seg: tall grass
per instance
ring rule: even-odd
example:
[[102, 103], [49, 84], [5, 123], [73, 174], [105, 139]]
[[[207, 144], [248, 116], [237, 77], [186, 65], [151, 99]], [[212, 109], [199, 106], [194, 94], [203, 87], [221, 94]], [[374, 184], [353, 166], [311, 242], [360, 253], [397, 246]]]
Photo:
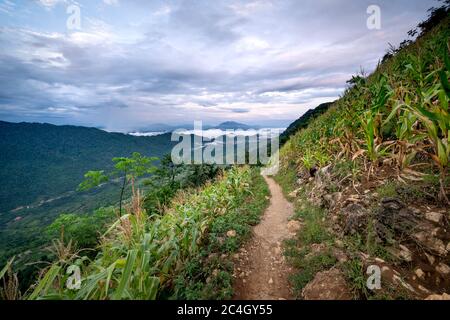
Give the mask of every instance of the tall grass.
[[445, 183], [448, 174], [450, 153], [450, 117], [449, 110], [450, 88], [449, 28], [450, 18], [447, 18], [430, 32], [408, 46], [404, 47], [384, 63], [379, 65], [375, 72], [369, 76], [354, 76], [349, 87], [338, 101], [324, 114], [315, 119], [307, 128], [299, 132], [282, 148], [280, 153], [282, 174], [295, 170], [306, 170], [315, 165], [323, 166], [343, 159], [352, 160], [359, 158], [363, 160], [368, 178], [371, 179], [372, 170], [385, 160], [395, 163], [398, 171], [398, 178], [402, 181], [422, 179], [425, 171], [420, 168], [427, 168], [426, 173], [431, 173], [440, 177], [440, 191], [436, 196], [443, 203], [448, 202], [448, 187]]
[[[103, 236], [99, 255], [92, 261], [85, 257], [76, 257], [59, 260], [49, 267], [28, 295], [28, 299], [91, 299], [100, 300], [137, 299], [148, 300], [155, 299], [171, 290], [175, 278], [192, 258], [197, 256], [201, 244], [210, 227], [213, 220], [240, 205], [242, 200], [249, 193], [250, 174], [249, 169], [232, 169], [224, 174], [219, 181], [193, 193], [180, 195], [171, 209], [164, 216], [148, 216], [142, 208], [141, 196], [138, 191], [134, 192], [131, 205], [127, 208], [128, 212], [114, 223]], [[67, 273], [68, 268], [75, 265], [79, 267], [81, 274], [80, 289], [71, 290], [66, 285], [72, 275]]]

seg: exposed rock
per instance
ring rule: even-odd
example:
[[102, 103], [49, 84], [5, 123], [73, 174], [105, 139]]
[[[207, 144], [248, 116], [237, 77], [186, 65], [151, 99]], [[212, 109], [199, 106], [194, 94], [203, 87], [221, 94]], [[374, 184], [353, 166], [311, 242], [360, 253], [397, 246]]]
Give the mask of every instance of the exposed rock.
[[271, 277], [268, 282], [268, 284], [273, 284], [273, 280]]
[[323, 243], [319, 243], [321, 244], [312, 244], [310, 247], [311, 250], [310, 251], [305, 257], [307, 259], [309, 259], [326, 251], [327, 250], [327, 246]]
[[297, 233], [301, 228], [301, 223], [299, 221], [295, 220], [292, 220], [288, 222], [287, 227], [290, 233]]
[[393, 236], [401, 236], [410, 233], [413, 228], [418, 224], [419, 220], [416, 214], [405, 206], [400, 200], [393, 198], [383, 198], [380, 203], [379, 207], [376, 211], [376, 220], [375, 229], [379, 238], [383, 240], [387, 240]]
[[306, 300], [352, 300], [352, 295], [350, 289], [349, 289], [344, 276], [340, 270], [336, 268], [334, 268], [327, 271], [317, 273], [314, 279], [309, 283], [305, 287], [302, 292], [303, 298]]
[[344, 207], [343, 212], [345, 216], [345, 225], [344, 230], [345, 234], [353, 234], [362, 232], [365, 228], [367, 224], [368, 218], [368, 213], [366, 209], [362, 206], [358, 204], [354, 203]]
[[450, 267], [447, 265], [443, 263], [439, 263], [436, 267], [436, 271], [442, 275], [444, 276], [448, 276], [450, 273]]
[[436, 294], [428, 296], [425, 300], [450, 300], [450, 295], [445, 293], [441, 295]]
[[333, 208], [338, 204], [342, 197], [342, 193], [340, 192], [336, 192], [331, 194], [327, 194], [323, 197], [324, 199], [325, 205], [329, 208]]
[[434, 237], [428, 232], [424, 231], [420, 231], [412, 235], [412, 238], [417, 242], [423, 247], [428, 250], [441, 256], [445, 256], [447, 253], [446, 247], [443, 242], [443, 241], [439, 239]]
[[412, 252], [406, 247], [402, 245], [400, 245], [400, 249], [401, 249], [399, 253], [399, 257], [403, 260], [407, 262], [412, 262], [413, 258], [412, 257]]
[[218, 254], [216, 253], [212, 253], [207, 257], [206, 261], [210, 263], [218, 258]]
[[387, 262], [382, 259], [378, 257], [376, 257], [375, 260], [375, 262], [382, 264], [385, 264]]
[[434, 212], [426, 212], [425, 214], [425, 218], [430, 221], [437, 223], [442, 224], [444, 220], [444, 216], [442, 213]]
[[227, 237], [232, 238], [237, 236], [235, 235], [237, 235], [235, 230], [229, 230], [227, 233]]
[[288, 196], [291, 198], [296, 198], [299, 190], [295, 190], [290, 193], [289, 194]]
[[336, 259], [341, 263], [344, 263], [348, 261], [348, 256], [344, 253], [345, 252], [339, 249], [335, 248], [333, 250], [333, 254]]
[[382, 266], [381, 271], [383, 276], [388, 277], [388, 278], [392, 277], [393, 273], [392, 269], [390, 267], [386, 266]]
[[402, 285], [403, 287], [411, 292], [415, 293], [416, 291], [410, 284], [405, 281], [399, 276], [395, 274], [394, 274], [392, 278], [394, 282], [394, 283]]
[[318, 171], [319, 175], [323, 177], [324, 176], [329, 176], [331, 172], [331, 167], [332, 169], [331, 165], [329, 165], [319, 169]]
[[344, 248], [344, 246], [345, 246], [343, 241], [342, 240], [336, 239], [335, 241], [335, 245], [339, 248]]
[[415, 270], [415, 273], [418, 278], [421, 279], [425, 276], [425, 273], [419, 268]]
[[418, 289], [424, 293], [429, 295], [430, 293], [430, 291], [426, 288], [421, 285], [418, 285]]
[[433, 265], [435, 261], [435, 257], [434, 256], [427, 253], [425, 253], [425, 255], [430, 265]]

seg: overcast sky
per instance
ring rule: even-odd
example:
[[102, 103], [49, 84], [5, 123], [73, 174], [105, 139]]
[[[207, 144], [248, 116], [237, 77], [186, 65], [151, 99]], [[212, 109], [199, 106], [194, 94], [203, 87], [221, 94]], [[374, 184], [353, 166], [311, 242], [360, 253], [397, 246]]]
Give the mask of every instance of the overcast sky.
[[[128, 0], [0, 0], [0, 119], [8, 121], [47, 122], [57, 124], [72, 124], [101, 127], [113, 131], [127, 131], [146, 127], [153, 123], [186, 124], [198, 119], [210, 125], [232, 120], [251, 124], [285, 126], [311, 108], [323, 102], [335, 100], [343, 91], [347, 80], [361, 68], [372, 71], [390, 43], [396, 45], [407, 37], [406, 33], [427, 15], [426, 10], [437, 3], [431, 0], [273, 0], [243, 1], [194, 0], [190, 1]], [[381, 8], [381, 30], [369, 30], [366, 25], [368, 6], [373, 4]], [[68, 30], [66, 23], [68, 18], [67, 9], [71, 4], [79, 5], [81, 16], [81, 30]]]

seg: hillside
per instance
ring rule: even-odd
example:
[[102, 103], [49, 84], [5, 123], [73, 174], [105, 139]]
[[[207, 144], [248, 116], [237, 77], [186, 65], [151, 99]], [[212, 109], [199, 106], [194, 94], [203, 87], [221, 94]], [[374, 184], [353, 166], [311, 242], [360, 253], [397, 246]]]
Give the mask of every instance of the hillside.
[[288, 141], [290, 137], [300, 130], [306, 128], [311, 121], [315, 118], [327, 111], [332, 104], [333, 103], [324, 103], [314, 108], [309, 110], [298, 119], [291, 124], [289, 126], [280, 136], [280, 143], [283, 144]]
[[50, 240], [42, 233], [56, 218], [65, 213], [81, 215], [88, 214], [101, 207], [108, 207], [117, 203], [120, 190], [120, 181], [113, 181], [89, 192], [76, 192], [78, 185], [83, 181], [85, 173], [90, 170], [110, 170], [113, 166], [111, 159], [118, 156], [129, 156], [134, 152], [139, 152], [144, 155], [161, 157], [170, 151], [174, 144], [170, 140], [170, 134], [152, 137], [135, 137], [118, 133], [109, 133], [98, 129], [72, 126], [57, 126], [48, 124], [0, 122], [0, 161], [3, 165], [0, 169], [0, 178], [2, 182], [0, 189], [0, 263], [5, 263], [9, 257], [20, 254], [24, 257], [20, 270], [26, 266], [25, 262], [34, 262], [47, 259], [48, 254], [39, 248]]
[[0, 172], [0, 178], [2, 182], [0, 186], [0, 212], [5, 212], [23, 206], [57, 197], [69, 191], [74, 191], [88, 170], [107, 169], [112, 167], [111, 161], [112, 157], [129, 156], [134, 152], [139, 152], [144, 155], [160, 157], [169, 152], [174, 144], [170, 140], [170, 134], [152, 137], [137, 137], [116, 133], [109, 133], [98, 129], [72, 126], [56, 126], [48, 124], [0, 122], [0, 161], [2, 165]]
[[[10, 299], [113, 300], [283, 299], [330, 300], [450, 299], [450, 177], [449, 170], [450, 148], [450, 28], [449, 7], [444, 8], [446, 15], [434, 16], [420, 25], [417, 40], [403, 42], [399, 48], [388, 53], [373, 73], [356, 75], [348, 82], [349, 86], [340, 99], [311, 110], [290, 126], [283, 138], [278, 172], [273, 178], [261, 175], [261, 166], [234, 166], [219, 168], [215, 166], [174, 165], [170, 158], [164, 158], [149, 182], [150, 190], [142, 189], [130, 173], [129, 199], [122, 210], [115, 208], [103, 209], [90, 216], [62, 215], [50, 227], [54, 240], [48, 246], [50, 264], [43, 266], [28, 290], [17, 291], [19, 279], [14, 273], [20, 266], [22, 255], [8, 263], [0, 273], [6, 280], [0, 293], [7, 293]], [[134, 172], [145, 172], [150, 159], [136, 157], [142, 161], [122, 160]], [[88, 169], [103, 169], [109, 165], [91, 163]], [[92, 175], [96, 186], [101, 183], [101, 172]], [[72, 277], [74, 269], [79, 271], [82, 280]]]
[[[447, 13], [438, 25], [429, 23], [414, 43], [406, 42], [387, 57], [372, 75], [355, 75], [342, 98], [332, 104], [327, 111], [291, 137], [280, 151], [281, 169], [276, 178], [295, 207], [296, 213], [294, 217], [302, 226], [296, 238], [286, 244], [285, 254], [295, 270], [290, 280], [297, 298], [304, 299], [448, 299], [450, 272], [450, 204], [448, 200], [450, 191], [449, 167], [450, 147], [450, 122], [449, 105], [450, 97], [449, 18]], [[378, 284], [374, 279], [377, 272], [381, 275]]]

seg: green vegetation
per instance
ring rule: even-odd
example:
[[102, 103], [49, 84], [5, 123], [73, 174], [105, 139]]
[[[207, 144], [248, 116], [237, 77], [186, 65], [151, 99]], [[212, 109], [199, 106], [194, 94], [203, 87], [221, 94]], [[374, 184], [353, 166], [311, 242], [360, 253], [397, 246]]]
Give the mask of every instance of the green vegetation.
[[[195, 265], [201, 258], [214, 252], [233, 252], [249, 235], [249, 226], [258, 222], [259, 216], [266, 206], [268, 190], [256, 173], [247, 168], [236, 169], [225, 172], [216, 182], [198, 190], [186, 190], [175, 197], [170, 208], [162, 215], [148, 216], [143, 207], [143, 199], [141, 193], [135, 189], [131, 202], [126, 206], [127, 213], [111, 224], [101, 237], [97, 256], [92, 259], [75, 248], [72, 243], [73, 237], [68, 243], [63, 238], [53, 242], [53, 250], [57, 260], [47, 268], [40, 278], [37, 284], [25, 293], [26, 299], [137, 299], [210, 297], [219, 298], [231, 297], [231, 280], [227, 268], [211, 270], [211, 265]], [[73, 266], [81, 268], [81, 290], [71, 290], [65, 285], [70, 278]], [[82, 222], [71, 217], [64, 216], [48, 230], [54, 232], [68, 220]], [[225, 237], [228, 230], [236, 230], [236, 237]], [[209, 280], [196, 278], [211, 272]], [[203, 274], [191, 273], [197, 268], [202, 268]], [[189, 283], [180, 283], [184, 278]], [[259, 193], [253, 198], [253, 192]]]
[[[175, 282], [175, 286], [176, 298], [192, 300], [201, 299], [230, 299], [233, 293], [232, 288], [232, 279], [231, 275], [233, 268], [229, 258], [232, 253], [238, 250], [241, 246], [250, 236], [251, 227], [259, 223], [261, 215], [269, 204], [269, 192], [268, 187], [257, 168], [251, 170], [251, 176], [249, 193], [238, 206], [229, 212], [220, 216], [212, 222], [209, 234], [204, 241], [205, 245], [199, 253], [197, 257], [189, 261], [187, 267], [180, 273]], [[236, 231], [236, 237], [227, 237], [226, 233], [231, 230]]]
[[[105, 300], [130, 299], [227, 299], [232, 297], [231, 255], [241, 247], [268, 204], [268, 188], [256, 168], [178, 165], [173, 164], [169, 157], [161, 157], [171, 146], [167, 135], [151, 138], [138, 138], [91, 129], [42, 125], [12, 124], [0, 122], [0, 133], [9, 139], [0, 139], [3, 163], [0, 211], [8, 211], [17, 206], [58, 196], [64, 191], [67, 195], [30, 208], [22, 208], [0, 216], [0, 254], [22, 253], [9, 261], [0, 272], [0, 280], [4, 280], [0, 291], [2, 299], [82, 299]], [[295, 122], [282, 137], [280, 174], [276, 177], [286, 194], [296, 198], [296, 218], [303, 226], [295, 239], [287, 241], [285, 255], [297, 270], [291, 278], [297, 297], [316, 273], [336, 265], [343, 270], [356, 297], [365, 299], [403, 296], [397, 289], [383, 297], [368, 291], [365, 284], [364, 264], [357, 254], [363, 252], [390, 262], [392, 258], [386, 247], [395, 243], [388, 236], [384, 244], [377, 240], [372, 207], [367, 203], [367, 224], [355, 234], [344, 236], [340, 248], [345, 248], [349, 259], [346, 263], [338, 262], [333, 249], [337, 243], [329, 215], [332, 205], [323, 203], [325, 193], [335, 202], [332, 193], [360, 198], [368, 202], [387, 197], [398, 197], [405, 200], [433, 201], [436, 206], [444, 207], [448, 204], [450, 144], [450, 89], [449, 20], [447, 7], [443, 16], [441, 8], [434, 10], [429, 20], [419, 26], [421, 34], [416, 42], [408, 41], [390, 52], [370, 77], [362, 73], [352, 78], [344, 95], [336, 102], [319, 106]], [[40, 265], [14, 273], [17, 264], [37, 257], [36, 253], [23, 251], [38, 246], [47, 248], [39, 252]], [[82, 191], [93, 189], [103, 198], [91, 198], [89, 193], [71, 194], [84, 173], [89, 169], [78, 189]], [[23, 169], [37, 157], [41, 168]], [[32, 243], [25, 242], [44, 230], [46, 236]], [[150, 152], [161, 158], [159, 168], [153, 165], [157, 158], [148, 158]], [[70, 208], [81, 196], [83, 200], [77, 209]], [[81, 283], [72, 277], [78, 269], [81, 274]], [[32, 286], [27, 282], [39, 273]], [[110, 203], [112, 194], [118, 203]], [[80, 285], [75, 291], [69, 284]], [[118, 213], [115, 207], [100, 208], [118, 204]], [[18, 282], [24, 274], [25, 284]], [[367, 195], [374, 190], [378, 196]], [[317, 181], [328, 176], [328, 181]]]
[[302, 290], [314, 277], [316, 273], [327, 269], [335, 265], [337, 261], [331, 252], [331, 248], [334, 241], [333, 235], [327, 230], [326, 217], [326, 211], [314, 205], [308, 201], [304, 188], [301, 193], [297, 194], [297, 200], [295, 203], [296, 209], [296, 213], [293, 219], [302, 221], [302, 227], [296, 238], [289, 240], [285, 242], [285, 255], [290, 263], [296, 270], [291, 276], [290, 281], [293, 287], [295, 296], [300, 299]]
[[215, 165], [185, 165], [187, 164], [175, 165], [172, 161], [170, 155], [165, 155], [156, 170], [150, 178], [145, 180], [144, 183], [149, 189], [144, 200], [144, 207], [149, 215], [156, 214], [160, 214], [164, 212], [166, 207], [169, 206], [171, 201], [178, 191], [183, 189], [200, 187], [209, 181], [213, 179], [220, 173], [222, 169]]
[[306, 128], [310, 122], [320, 115], [327, 111], [332, 104], [333, 103], [324, 103], [313, 109], [309, 110], [303, 115], [298, 119], [291, 124], [280, 136], [280, 143], [283, 144], [287, 142], [291, 136], [300, 130]]
[[94, 249], [98, 244], [99, 235], [106, 232], [107, 225], [111, 223], [116, 216], [115, 208], [111, 207], [109, 208], [101, 208], [88, 215], [63, 214], [58, 217], [51, 225], [47, 227], [46, 232], [49, 239], [56, 239], [61, 238], [64, 243], [74, 242], [75, 246], [79, 249]]
[[[109, 133], [98, 129], [92, 128], [69, 126], [56, 126], [47, 124], [27, 123], [10, 123], [0, 121], [0, 146], [1, 150], [0, 159], [2, 166], [0, 173], [0, 180], [3, 182], [0, 187], [0, 212], [4, 213], [19, 207], [56, 197], [68, 192], [75, 190], [85, 174], [89, 170], [108, 170], [113, 169], [112, 157], [129, 157], [134, 152], [138, 152], [145, 156], [161, 157], [169, 152], [176, 143], [170, 141], [170, 134], [151, 137], [138, 137], [117, 133]], [[2, 225], [8, 221], [1, 221]]]
[[135, 184], [138, 178], [152, 173], [156, 171], [156, 167], [151, 163], [159, 159], [155, 157], [150, 158], [142, 156], [140, 153], [134, 152], [131, 158], [122, 157], [118, 158], [113, 158], [114, 166], [114, 171], [108, 175], [104, 175], [104, 171], [90, 171], [85, 174], [85, 180], [79, 185], [78, 190], [83, 191], [89, 190], [102, 184], [108, 182], [111, 177], [119, 176], [120, 180], [122, 180], [119, 203], [119, 215], [122, 216], [122, 206], [125, 189], [131, 183], [132, 190], [134, 190]]
[[[0, 121], [0, 161], [2, 165], [0, 172], [1, 185], [0, 190], [0, 265], [4, 265], [11, 256], [20, 255], [15, 262], [15, 270], [19, 272], [19, 279], [29, 279], [42, 265], [33, 264], [37, 261], [45, 262], [51, 260], [50, 254], [41, 248], [51, 241], [43, 232], [60, 214], [89, 215], [98, 208], [116, 205], [120, 195], [121, 182], [115, 179], [93, 190], [79, 193], [75, 191], [85, 172], [92, 169], [110, 171], [114, 169], [113, 157], [129, 157], [134, 151], [146, 156], [154, 155], [160, 157], [170, 151], [174, 143], [170, 141], [170, 134], [153, 137], [137, 137], [116, 133], [108, 133], [99, 129], [70, 126], [57, 126], [45, 124], [11, 123]], [[124, 199], [131, 197], [131, 191], [126, 190]], [[140, 189], [144, 187], [139, 183]]]
[[449, 37], [448, 17], [437, 26], [415, 42], [405, 47], [377, 68], [373, 74], [367, 77], [361, 76], [354, 77], [342, 98], [333, 104], [326, 113], [313, 120], [306, 129], [301, 130], [288, 141], [281, 150], [281, 180], [291, 179], [301, 170], [307, 171], [314, 166], [322, 167], [327, 164], [343, 161], [356, 161], [360, 159], [369, 179], [373, 177], [374, 172], [382, 163], [393, 162], [398, 178], [406, 182], [424, 180], [424, 176], [439, 177], [439, 189], [436, 195], [436, 201], [447, 202], [448, 185], [447, 180], [449, 157], [449, 140], [450, 124], [448, 79], [450, 75], [449, 52], [447, 41]]
[[[449, 185], [449, 151], [450, 117], [449, 108], [450, 48], [448, 43], [450, 28], [448, 0], [445, 8], [431, 10], [430, 18], [411, 34], [421, 33], [416, 41], [406, 41], [397, 49], [392, 49], [372, 75], [366, 76], [363, 72], [350, 80], [348, 89], [340, 99], [329, 106], [325, 112], [312, 120], [289, 138], [280, 151], [280, 172], [276, 178], [286, 194], [294, 197], [297, 214], [295, 218], [302, 221], [302, 228], [297, 238], [286, 243], [285, 255], [297, 270], [290, 279], [299, 298], [302, 289], [319, 271], [330, 268], [337, 263], [331, 251], [337, 242], [332, 240], [341, 234], [332, 235], [331, 224], [339, 225], [341, 216], [335, 212], [343, 208], [319, 208], [308, 201], [315, 200], [320, 205], [328, 206], [330, 204], [321, 202], [324, 195], [331, 197], [358, 197], [366, 199], [368, 210], [367, 222], [363, 229], [340, 240], [340, 248], [345, 248], [349, 261], [336, 264], [344, 273], [356, 298], [369, 299], [412, 298], [400, 287], [388, 287], [376, 293], [367, 289], [364, 265], [358, 254], [362, 252], [394, 264], [398, 264], [389, 247], [396, 246], [395, 239], [388, 237], [385, 243], [379, 239], [374, 225], [375, 209], [380, 199], [393, 197], [406, 202], [430, 203], [434, 206], [445, 208], [448, 204]], [[318, 177], [321, 168], [326, 168], [326, 173]], [[319, 251], [318, 244], [324, 245]], [[331, 215], [338, 220], [329, 219]]]

